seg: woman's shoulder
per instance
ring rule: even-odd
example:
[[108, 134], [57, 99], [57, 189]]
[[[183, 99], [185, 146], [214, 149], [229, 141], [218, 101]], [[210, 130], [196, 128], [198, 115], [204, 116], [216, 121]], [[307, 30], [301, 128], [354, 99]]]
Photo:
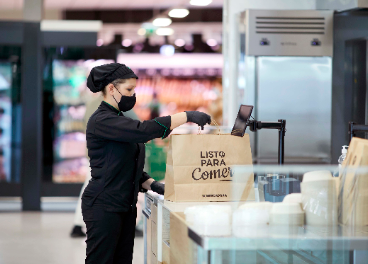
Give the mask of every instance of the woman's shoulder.
[[87, 123], [87, 129], [90, 128], [94, 128], [94, 125], [104, 123], [101, 121], [108, 119], [114, 118], [114, 115], [113, 115], [107, 111], [102, 111], [99, 109], [97, 109], [90, 117]]

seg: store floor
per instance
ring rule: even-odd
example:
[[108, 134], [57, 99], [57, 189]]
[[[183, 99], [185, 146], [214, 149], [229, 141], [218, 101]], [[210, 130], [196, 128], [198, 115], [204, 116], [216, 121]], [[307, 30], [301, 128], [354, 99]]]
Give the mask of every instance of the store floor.
[[[85, 257], [85, 238], [71, 238], [69, 235], [72, 227], [74, 214], [71, 212], [0, 212], [0, 264], [19, 264], [23, 263], [32, 264], [83, 264]], [[136, 238], [135, 243], [133, 264], [143, 264], [144, 254], [143, 238]]]

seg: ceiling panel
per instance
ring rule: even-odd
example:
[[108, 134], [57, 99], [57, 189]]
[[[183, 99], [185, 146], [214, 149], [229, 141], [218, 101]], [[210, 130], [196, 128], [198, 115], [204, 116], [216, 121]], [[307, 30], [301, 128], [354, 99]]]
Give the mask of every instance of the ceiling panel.
[[23, 0], [14, 0], [15, 2], [15, 9], [21, 9], [23, 6]]
[[16, 9], [16, 0], [0, 0], [0, 9]]
[[[189, 4], [190, 0], [124, 0], [44, 0], [44, 4], [46, 9], [113, 9], [117, 8], [121, 9], [156, 8], [166, 8], [173, 7], [178, 5], [182, 5], [195, 8]], [[0, 9], [19, 9], [23, 7], [23, 0], [0, 0]], [[207, 7], [223, 7], [223, 0], [215, 0]]]

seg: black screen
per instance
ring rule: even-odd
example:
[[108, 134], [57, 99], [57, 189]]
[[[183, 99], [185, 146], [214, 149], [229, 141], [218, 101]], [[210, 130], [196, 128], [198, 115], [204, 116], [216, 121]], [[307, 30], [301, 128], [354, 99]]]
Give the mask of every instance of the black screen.
[[246, 129], [247, 124], [252, 112], [253, 106], [245, 105], [241, 105], [233, 128], [231, 134], [237, 136], [243, 137]]

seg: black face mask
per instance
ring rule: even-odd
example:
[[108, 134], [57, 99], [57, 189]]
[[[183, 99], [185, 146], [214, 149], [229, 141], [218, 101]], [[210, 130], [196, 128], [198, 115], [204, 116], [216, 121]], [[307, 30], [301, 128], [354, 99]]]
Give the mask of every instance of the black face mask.
[[134, 107], [136, 102], [136, 97], [134, 93], [133, 96], [126, 96], [122, 95], [116, 87], [115, 87], [117, 90], [122, 96], [119, 103], [117, 101], [113, 95], [113, 97], [117, 104], [120, 111], [125, 112], [130, 110]]

